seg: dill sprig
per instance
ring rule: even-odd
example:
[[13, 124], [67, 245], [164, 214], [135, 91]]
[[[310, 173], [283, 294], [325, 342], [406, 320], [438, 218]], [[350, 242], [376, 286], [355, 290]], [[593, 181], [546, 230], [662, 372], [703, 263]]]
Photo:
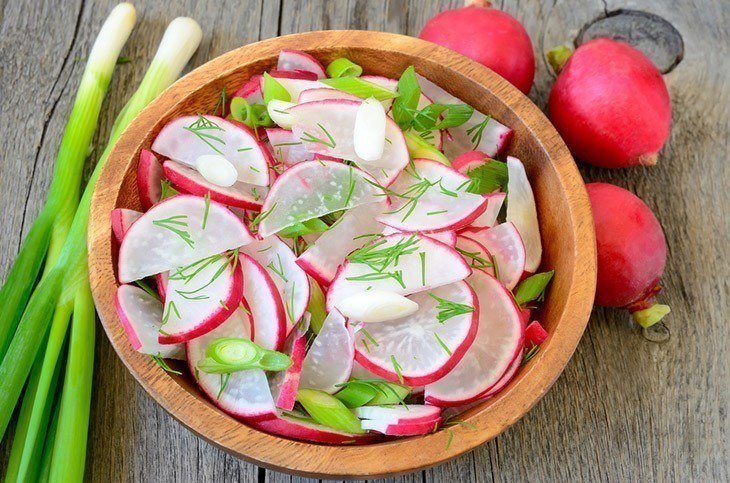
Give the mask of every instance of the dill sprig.
[[448, 355], [451, 356], [452, 352], [439, 335], [438, 333], [434, 332], [433, 334], [435, 339], [436, 339], [439, 344]]
[[329, 140], [325, 140], [317, 137], [309, 133], [303, 132], [301, 138], [300, 136], [301, 141], [306, 142], [312, 143], [321, 144], [333, 149], [336, 147], [336, 143], [334, 139], [327, 129], [320, 123], [317, 123], [317, 125]]
[[281, 260], [280, 254], [277, 253], [278, 268], [276, 265], [274, 260], [271, 260], [267, 266], [269, 268], [280, 278], [286, 283], [288, 283], [288, 280], [284, 273], [283, 264]]
[[[161, 327], [166, 325], [168, 322], [173, 312], [178, 319], [182, 318], [181, 317], [179, 312], [174, 301], [168, 301], [166, 309], [161, 323]], [[159, 331], [162, 332], [162, 330]]]
[[431, 293], [428, 295], [438, 302], [437, 307], [436, 307], [439, 311], [437, 318], [439, 323], [443, 324], [448, 320], [454, 317], [465, 314], [474, 312], [474, 307], [466, 304], [463, 304], [445, 299], [437, 296]]
[[488, 268], [494, 266], [492, 262], [482, 256], [482, 252], [478, 251], [472, 252], [456, 247], [457, 252], [458, 252], [465, 258], [470, 259], [469, 265], [473, 268]]
[[391, 355], [390, 357], [394, 370], [396, 373], [401, 384], [405, 383], [404, 382], [404, 379], [402, 373], [402, 366], [399, 364], [394, 355]]
[[427, 285], [426, 284], [426, 253], [424, 252], [419, 252], [419, 254], [421, 265], [421, 281], [423, 286]]
[[207, 192], [204, 196], [204, 212], [202, 222], [202, 229], [205, 230], [206, 228], [208, 218], [210, 209], [210, 203], [211, 199], [210, 196], [210, 192]]
[[349, 174], [347, 190], [345, 198], [344, 207], [348, 206], [349, 203], [354, 192], [355, 185], [357, 180], [353, 177], [353, 169], [351, 165], [349, 168]]
[[221, 373], [220, 376], [221, 381], [220, 379], [221, 386], [217, 395], [216, 399], [220, 399], [221, 396], [223, 392], [226, 388], [228, 384], [231, 374], [232, 373]]
[[188, 225], [187, 221], [182, 221], [187, 219], [187, 215], [175, 215], [164, 219], [156, 220], [152, 221], [153, 225], [166, 229], [180, 237], [190, 248], [194, 248], [194, 241], [191, 237], [190, 233], [187, 231]]
[[526, 364], [539, 352], [540, 346], [536, 345], [532, 343], [531, 347], [523, 356], [523, 358], [521, 362], [521, 366]]
[[392, 211], [386, 212], [384, 214], [397, 214], [403, 212], [405, 212], [400, 221], [405, 221], [414, 211], [419, 201], [431, 187], [439, 183], [441, 181], [432, 182], [426, 179], [420, 179], [419, 181], [411, 185], [399, 196], [408, 200], [400, 207]]
[[251, 222], [249, 227], [253, 230], [257, 228], [274, 210], [277, 206], [279, 204], [275, 202], [268, 210], [260, 212]]
[[158, 351], [157, 355], [150, 355], [151, 359], [155, 362], [155, 364], [162, 368], [166, 372], [178, 375], [182, 375], [183, 374], [179, 371], [172, 369], [167, 363], [161, 356]]
[[365, 264], [376, 272], [384, 272], [389, 266], [393, 265], [397, 266], [400, 257], [411, 254], [417, 251], [420, 238], [414, 234], [407, 238], [402, 238], [394, 244], [390, 246], [386, 246], [389, 242], [388, 238], [383, 238], [350, 253], [346, 258], [353, 263]]
[[223, 155], [223, 152], [212, 143], [215, 142], [221, 144], [219, 145], [225, 146], [225, 141], [221, 138], [210, 133], [210, 131], [220, 131], [224, 132], [226, 131], [213, 121], [201, 115], [199, 115], [197, 120], [187, 126], [182, 128], [194, 134], [218, 154]]
[[467, 134], [472, 137], [470, 139], [472, 143], [475, 150], [481, 142], [484, 130], [491, 119], [491, 115], [487, 115], [484, 120], [480, 123], [473, 126], [467, 129]]
[[142, 289], [149, 295], [153, 297], [158, 300], [162, 300], [161, 299], [158, 293], [154, 290], [143, 280], [138, 280], [134, 283]]

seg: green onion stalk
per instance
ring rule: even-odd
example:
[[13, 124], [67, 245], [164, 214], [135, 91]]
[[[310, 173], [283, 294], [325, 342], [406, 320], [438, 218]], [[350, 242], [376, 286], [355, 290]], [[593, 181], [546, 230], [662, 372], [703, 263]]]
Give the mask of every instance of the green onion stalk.
[[[159, 48], [140, 86], [120, 113], [112, 128], [109, 141], [87, 185], [65, 241], [54, 264], [46, 270], [30, 299], [5, 358], [0, 365], [0, 437], [5, 432], [12, 409], [16, 403], [38, 346], [46, 332], [55, 308], [72, 304], [73, 318], [67, 366], [58, 418], [54, 422], [55, 438], [48, 475], [49, 481], [80, 481], [83, 471], [92, 378], [94, 329], [93, 303], [89, 287], [86, 240], [91, 197], [100, 170], [119, 136], [139, 112], [164, 89], [177, 79], [199, 44], [202, 34], [197, 22], [187, 18], [177, 18], [168, 26]], [[61, 328], [54, 331], [52, 326], [48, 344], [56, 344], [67, 336]], [[47, 404], [48, 388], [42, 393], [36, 392], [37, 408]], [[41, 425], [39, 416], [35, 425], [28, 430], [37, 433]], [[21, 482], [27, 468], [21, 464], [19, 474]], [[34, 441], [32, 436], [25, 441]], [[25, 461], [30, 461], [30, 452]], [[64, 455], [55, 459], [55, 454]]]

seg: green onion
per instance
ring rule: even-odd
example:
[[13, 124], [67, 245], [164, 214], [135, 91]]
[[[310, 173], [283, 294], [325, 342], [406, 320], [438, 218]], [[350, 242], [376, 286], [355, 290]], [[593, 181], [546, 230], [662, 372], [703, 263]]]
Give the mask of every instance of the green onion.
[[273, 126], [274, 122], [272, 121], [264, 104], [250, 104], [246, 99], [239, 97], [235, 97], [231, 100], [230, 111], [230, 118], [244, 124], [253, 129], [255, 129], [260, 126]]
[[446, 156], [432, 145], [415, 133], [410, 131], [408, 131], [403, 133], [405, 138], [410, 157], [414, 159], [422, 158], [429, 159], [439, 162], [447, 166], [451, 166], [451, 163]]
[[364, 99], [372, 97], [379, 101], [381, 101], [398, 97], [397, 93], [369, 81], [361, 79], [357, 77], [339, 77], [341, 78], [323, 79], [319, 81], [336, 89]]
[[369, 385], [363, 384], [354, 384], [358, 381], [351, 381], [333, 396], [338, 399], [348, 408], [357, 408], [365, 405], [375, 397], [379, 390]]
[[197, 368], [204, 372], [211, 374], [224, 374], [253, 369], [260, 369], [268, 371], [280, 371], [285, 370], [291, 366], [292, 362], [291, 358], [285, 354], [276, 351], [264, 349], [248, 339], [238, 338], [219, 338], [211, 342], [206, 349], [206, 357], [198, 362]]
[[310, 315], [310, 329], [317, 335], [321, 329], [327, 314], [324, 294], [318, 282], [310, 278], [309, 280], [310, 290], [310, 299], [306, 310]]
[[515, 290], [515, 299], [518, 304], [522, 306], [529, 302], [540, 299], [543, 295], [544, 291], [554, 275], [554, 270], [535, 274], [521, 281]]
[[362, 67], [345, 58], [338, 58], [331, 62], [326, 69], [327, 75], [332, 78], [351, 77], [359, 77], [363, 72]]
[[275, 99], [287, 102], [291, 102], [291, 95], [278, 81], [266, 72], [263, 75], [263, 95], [265, 104], [268, 104], [270, 101]]
[[468, 192], [476, 194], [485, 194], [493, 192], [497, 190], [506, 190], [508, 179], [507, 165], [503, 162], [491, 159], [487, 163], [473, 169], [468, 172], [471, 181], [467, 189]]
[[383, 389], [383, 391], [378, 393], [372, 400], [367, 403], [367, 405], [387, 405], [402, 404], [404, 403], [404, 399], [410, 395], [411, 389], [406, 386], [384, 381], [375, 384]]
[[409, 130], [413, 123], [414, 118], [414, 114], [417, 110], [421, 95], [421, 90], [413, 66], [409, 66], [402, 74], [398, 82], [398, 96], [394, 102], [392, 110], [393, 118], [403, 131]]
[[364, 432], [361, 427], [360, 421], [340, 400], [329, 394], [322, 391], [310, 389], [300, 389], [297, 394], [296, 399], [302, 405], [312, 418], [313, 420], [322, 425], [342, 431], [355, 434]]
[[408, 397], [411, 392], [409, 387], [392, 383], [379, 379], [353, 379], [337, 386], [342, 389], [334, 395], [349, 408], [360, 407], [366, 405], [386, 405], [403, 404], [406, 397]]
[[325, 222], [318, 218], [314, 218], [303, 222], [298, 222], [282, 230], [278, 234], [278, 236], [288, 238], [296, 238], [305, 235], [315, 233], [321, 233], [327, 231], [330, 227]]
[[460, 126], [470, 119], [473, 113], [473, 108], [465, 104], [437, 104], [433, 103], [426, 106], [415, 113], [413, 121], [413, 128], [418, 131], [430, 131], [450, 128]]

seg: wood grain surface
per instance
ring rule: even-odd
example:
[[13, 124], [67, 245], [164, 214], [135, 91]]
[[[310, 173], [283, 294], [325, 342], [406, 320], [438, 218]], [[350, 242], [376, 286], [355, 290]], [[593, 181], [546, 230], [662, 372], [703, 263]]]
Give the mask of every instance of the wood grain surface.
[[[650, 205], [664, 226], [670, 251], [662, 300], [674, 309], [665, 324], [671, 335], [664, 343], [652, 342], [629, 324], [626, 312], [595, 308], [588, 330], [562, 377], [544, 399], [521, 421], [500, 437], [475, 451], [440, 467], [392, 480], [400, 482], [583, 481], [729, 481], [728, 409], [730, 368], [726, 317], [730, 311], [730, 270], [727, 252], [730, 240], [728, 174], [730, 88], [727, 83], [730, 21], [727, 6], [722, 0], [687, 1], [671, 0], [573, 0], [567, 1], [511, 0], [494, 3], [523, 22], [534, 42], [538, 70], [531, 98], [544, 107], [552, 80], [541, 55], [555, 44], [572, 42], [586, 24], [614, 10], [630, 8], [654, 13], [669, 21], [684, 38], [684, 59], [665, 76], [673, 101], [673, 134], [656, 167], [614, 171], [582, 168], [585, 180], [604, 180], [632, 189]], [[114, 0], [64, 0], [63, 7], [51, 0], [0, 0], [0, 135], [3, 157], [0, 167], [0, 196], [5, 208], [0, 233], [0, 274], [5, 275], [26, 229], [39, 210], [50, 181], [51, 168], [81, 71], [96, 32]], [[89, 160], [97, 159], [116, 114], [141, 78], [167, 23], [178, 14], [196, 17], [206, 34], [192, 62], [193, 66], [246, 43], [276, 35], [318, 29], [350, 28], [380, 30], [416, 35], [426, 20], [438, 11], [462, 4], [458, 1], [389, 0], [283, 0], [237, 1], [137, 0], [138, 25], [123, 54], [133, 60], [116, 71]], [[104, 336], [97, 343], [94, 394], [86, 478], [91, 481], [193, 482], [302, 480], [244, 463], [203, 442], [173, 420], [143, 392], [123, 366]], [[10, 445], [0, 446], [0, 470], [5, 466]]]

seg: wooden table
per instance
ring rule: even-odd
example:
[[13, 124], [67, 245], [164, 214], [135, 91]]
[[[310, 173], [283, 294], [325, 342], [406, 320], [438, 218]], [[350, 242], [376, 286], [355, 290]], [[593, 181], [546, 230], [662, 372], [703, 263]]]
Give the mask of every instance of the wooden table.
[[[674, 105], [672, 136], [657, 166], [617, 171], [583, 169], [586, 180], [605, 180], [631, 189], [651, 205], [664, 227], [670, 251], [662, 300], [673, 307], [666, 323], [672, 337], [664, 343], [651, 342], [630, 325], [626, 312], [597, 308], [577, 352], [556, 385], [525, 418], [501, 436], [473, 452], [437, 468], [393, 479], [397, 481], [728, 481], [728, 432], [729, 370], [727, 317], [730, 307], [728, 158], [730, 90], [728, 84], [730, 45], [727, 3], [720, 0], [689, 2], [677, 0], [573, 0], [569, 1], [509, 0], [495, 3], [524, 23], [534, 42], [538, 70], [531, 98], [544, 107], [553, 78], [541, 56], [551, 46], [572, 41], [586, 24], [624, 7], [656, 13], [672, 23], [684, 38], [684, 59], [666, 77]], [[24, 233], [44, 200], [61, 135], [91, 42], [115, 0], [0, 0], [0, 135], [3, 157], [0, 166], [0, 199], [5, 211], [0, 229], [0, 274], [6, 274]], [[240, 45], [277, 35], [310, 30], [347, 28], [381, 30], [416, 35], [426, 20], [440, 10], [460, 5], [461, 1], [355, 0], [138, 0], [138, 25], [123, 54], [133, 60], [117, 68], [89, 160], [95, 161], [103, 148], [114, 118], [143, 75], [167, 23], [180, 14], [195, 17], [204, 29], [204, 39], [191, 64], [195, 66]], [[203, 442], [178, 424], [145, 394], [123, 367], [99, 328], [86, 478], [93, 481], [194, 482], [301, 480], [240, 461]], [[9, 450], [7, 442], [0, 447], [0, 470], [4, 467]]]

